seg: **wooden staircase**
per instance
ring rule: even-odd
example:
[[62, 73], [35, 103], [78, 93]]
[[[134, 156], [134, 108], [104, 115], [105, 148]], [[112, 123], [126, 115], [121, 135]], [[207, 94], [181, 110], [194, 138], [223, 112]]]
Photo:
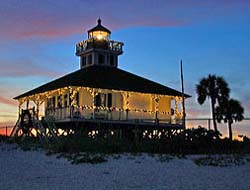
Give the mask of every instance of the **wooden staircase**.
[[48, 142], [50, 140], [48, 139], [53, 139], [57, 140], [59, 135], [58, 131], [53, 118], [48, 118], [40, 120], [38, 120], [34, 111], [34, 109], [30, 109], [32, 110], [22, 110], [22, 114], [19, 117], [14, 127], [11, 132], [10, 136], [13, 138], [18, 137], [25, 137], [27, 136], [38, 137], [40, 141], [44, 142]]

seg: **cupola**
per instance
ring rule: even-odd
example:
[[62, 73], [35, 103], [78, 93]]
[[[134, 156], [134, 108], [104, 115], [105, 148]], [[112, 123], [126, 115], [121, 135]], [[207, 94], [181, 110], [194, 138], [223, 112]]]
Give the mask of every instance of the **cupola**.
[[116, 41], [110, 39], [111, 37], [111, 31], [102, 25], [102, 22], [100, 18], [97, 21], [97, 25], [88, 31], [88, 39], [83, 41], [76, 44], [76, 55], [80, 57], [80, 69], [90, 66], [94, 65], [105, 66], [118, 67], [118, 56], [122, 54], [123, 52], [122, 48], [124, 43]]

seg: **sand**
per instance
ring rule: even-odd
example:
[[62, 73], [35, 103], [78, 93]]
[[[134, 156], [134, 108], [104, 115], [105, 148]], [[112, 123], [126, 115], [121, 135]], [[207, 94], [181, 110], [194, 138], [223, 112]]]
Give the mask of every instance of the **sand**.
[[107, 162], [96, 164], [85, 164], [73, 165], [64, 158], [57, 159], [55, 155], [46, 156], [45, 151], [23, 151], [17, 148], [16, 145], [0, 144], [0, 189], [5, 190], [26, 189], [24, 190], [35, 189], [58, 189], [62, 190], [71, 189], [86, 189], [90, 190], [95, 189], [106, 189], [110, 190], [115, 189], [121, 190], [134, 189], [183, 189], [233, 189], [250, 190], [250, 163], [239, 166], [222, 167], [206, 166], [197, 166], [193, 161], [193, 159], [200, 156], [189, 156], [185, 159], [180, 159], [176, 158], [168, 162], [160, 162], [157, 156], [153, 157], [145, 154], [135, 156], [130, 154], [122, 154], [120, 158], [116, 159], [109, 157]]

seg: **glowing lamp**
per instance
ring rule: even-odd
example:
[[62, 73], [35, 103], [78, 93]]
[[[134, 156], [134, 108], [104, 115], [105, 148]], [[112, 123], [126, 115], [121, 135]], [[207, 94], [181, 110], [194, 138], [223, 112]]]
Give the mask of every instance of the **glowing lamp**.
[[100, 34], [99, 34], [96, 36], [97, 40], [102, 40], [103, 38], [104, 37]]

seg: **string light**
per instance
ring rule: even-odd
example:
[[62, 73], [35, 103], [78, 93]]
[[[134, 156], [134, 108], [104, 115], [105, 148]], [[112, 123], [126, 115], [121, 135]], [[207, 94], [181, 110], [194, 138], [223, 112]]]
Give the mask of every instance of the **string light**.
[[[127, 112], [127, 111], [139, 113], [148, 113], [152, 114], [157, 112], [158, 113], [164, 115], [171, 115], [170, 111], [160, 111], [159, 113], [159, 104], [160, 100], [164, 97], [175, 100], [175, 113], [176, 117], [180, 117], [183, 116], [183, 107], [181, 111], [178, 110], [178, 103], [182, 101], [182, 97], [176, 96], [163, 95], [144, 93], [130, 91], [126, 91], [110, 89], [105, 89], [85, 87], [73, 86], [69, 86], [67, 87], [61, 88], [40, 93], [29, 96], [23, 97], [18, 99], [19, 103], [19, 108], [20, 110], [22, 104], [26, 101], [32, 101], [39, 107], [42, 103], [47, 102], [48, 99], [53, 97], [57, 95], [57, 97], [62, 95], [69, 94], [69, 98], [71, 102], [70, 106], [72, 106], [76, 108], [96, 110], [97, 111], [107, 111], [111, 112], [114, 111]], [[95, 106], [94, 97], [99, 93], [120, 93], [122, 96], [123, 100], [123, 104], [122, 108], [114, 107], [110, 107], [101, 106], [97, 107]], [[137, 95], [149, 95], [151, 98], [155, 103], [155, 110], [151, 110], [143, 109], [132, 108], [130, 105], [130, 99], [132, 96], [136, 96]], [[78, 106], [76, 98], [76, 94], [80, 92], [81, 90], [83, 91], [85, 90], [90, 93], [93, 99], [92, 106], [86, 105]]]

